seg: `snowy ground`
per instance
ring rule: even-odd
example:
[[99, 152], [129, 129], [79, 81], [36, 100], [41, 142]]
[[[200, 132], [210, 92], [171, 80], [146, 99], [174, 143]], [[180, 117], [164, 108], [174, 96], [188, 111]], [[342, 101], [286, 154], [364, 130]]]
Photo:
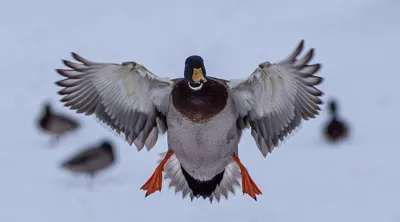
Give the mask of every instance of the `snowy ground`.
[[[0, 148], [0, 221], [7, 222], [169, 221], [292, 222], [400, 222], [400, 194], [398, 128], [399, 89], [398, 85], [399, 75], [400, 3], [393, 0], [349, 0], [325, 1], [308, 0], [303, 2], [291, 0], [271, 1], [206, 0], [200, 1], [127, 1], [86, 0], [54, 1], [47, 0], [21, 1], [1, 2], [0, 11], [1, 41], [1, 57], [0, 117], [2, 141]], [[241, 144], [241, 159], [264, 194], [256, 202], [238, 190], [237, 195], [214, 205], [199, 198], [191, 203], [189, 199], [184, 200], [166, 188], [146, 198], [140, 188], [155, 169], [159, 153], [166, 150], [166, 137], [161, 137], [156, 147], [150, 152], [139, 152], [98, 124], [93, 118], [75, 114], [57, 102], [60, 98], [56, 93], [59, 89], [52, 83], [60, 78], [53, 70], [62, 67], [61, 58], [70, 58], [70, 52], [75, 51], [92, 60], [114, 62], [134, 60], [145, 65], [158, 75], [175, 77], [182, 76], [184, 58], [193, 53], [204, 56], [209, 75], [225, 78], [239, 78], [249, 75], [259, 63], [265, 60], [276, 61], [288, 55], [302, 38], [306, 40], [306, 47], [316, 47], [315, 61], [324, 65], [320, 73], [325, 79], [321, 89], [326, 93], [323, 99], [338, 98], [342, 115], [351, 125], [352, 139], [338, 146], [327, 145], [321, 138], [321, 128], [327, 117], [325, 110], [317, 119], [305, 123], [299, 132], [264, 160], [247, 130]], [[93, 190], [87, 190], [87, 179], [61, 171], [58, 167], [60, 161], [90, 144], [96, 143], [102, 138], [111, 138], [118, 147], [119, 163], [98, 177]], [[40, 112], [40, 104], [47, 100], [52, 101], [58, 111], [72, 115], [84, 123], [81, 130], [67, 137], [55, 148], [48, 146], [49, 137], [36, 130], [35, 122]]]

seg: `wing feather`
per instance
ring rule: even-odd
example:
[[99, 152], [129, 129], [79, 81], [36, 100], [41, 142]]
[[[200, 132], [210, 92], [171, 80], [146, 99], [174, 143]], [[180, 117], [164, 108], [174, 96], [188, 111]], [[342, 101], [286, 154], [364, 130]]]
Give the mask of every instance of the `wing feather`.
[[[247, 78], [243, 80], [232, 80], [230, 83], [230, 88], [235, 105], [239, 113], [239, 119], [246, 118], [251, 128], [251, 134], [264, 157], [270, 152], [299, 126], [303, 120], [307, 120], [314, 118], [318, 115], [322, 101], [320, 97], [324, 93], [315, 87], [321, 83], [323, 78], [313, 75], [321, 69], [321, 64], [309, 64], [314, 54], [314, 49], [308, 50], [303, 57], [297, 58], [304, 48], [304, 42], [303, 39], [293, 52], [285, 59], [275, 64], [268, 62], [261, 63], [257, 69]], [[244, 125], [243, 120], [239, 120], [238, 128], [244, 129]]]
[[67, 78], [56, 82], [57, 85], [64, 88], [58, 92], [62, 97], [60, 101], [66, 106], [78, 113], [82, 113], [86, 115], [95, 115], [99, 121], [104, 123], [114, 131], [123, 136], [129, 144], [135, 143], [136, 146], [140, 151], [145, 145], [149, 151], [155, 144], [158, 138], [158, 133], [166, 133], [165, 115], [168, 109], [168, 100], [173, 82], [169, 79], [156, 76], [140, 64], [133, 62], [124, 62], [121, 64], [93, 62], [84, 58], [76, 53], [72, 53], [72, 57], [80, 63], [64, 60], [61, 61], [70, 69], [57, 69], [58, 74]]

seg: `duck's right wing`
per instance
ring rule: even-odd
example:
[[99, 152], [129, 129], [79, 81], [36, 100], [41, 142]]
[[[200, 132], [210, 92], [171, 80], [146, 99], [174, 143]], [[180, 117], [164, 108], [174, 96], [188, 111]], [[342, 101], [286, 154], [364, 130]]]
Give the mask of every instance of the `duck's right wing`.
[[265, 156], [270, 152], [299, 126], [302, 120], [307, 120], [315, 117], [319, 114], [322, 92], [316, 87], [321, 83], [322, 78], [315, 75], [321, 67], [320, 63], [312, 64], [309, 63], [314, 54], [314, 49], [310, 49], [303, 57], [297, 58], [303, 49], [304, 41], [301, 41], [297, 47], [285, 60], [272, 64], [268, 62], [261, 63], [251, 75], [244, 79], [229, 82], [230, 88], [235, 105], [240, 115], [238, 121], [239, 128], [242, 129], [250, 125], [251, 129], [251, 133], [260, 151]]
[[80, 63], [63, 60], [63, 63], [71, 69], [59, 69], [55, 70], [61, 75], [68, 78], [56, 82], [56, 84], [65, 88], [59, 91], [59, 94], [64, 96], [61, 100], [68, 108], [87, 115], [94, 115], [116, 132], [124, 136], [127, 142], [131, 145], [134, 143], [139, 151], [145, 146], [149, 150], [154, 146], [158, 138], [158, 133], [166, 133], [165, 115], [168, 109], [168, 99], [174, 82], [167, 78], [162, 78], [157, 76], [152, 73], [142, 65], [134, 62], [125, 62], [121, 64], [92, 62], [72, 52], [72, 57]]

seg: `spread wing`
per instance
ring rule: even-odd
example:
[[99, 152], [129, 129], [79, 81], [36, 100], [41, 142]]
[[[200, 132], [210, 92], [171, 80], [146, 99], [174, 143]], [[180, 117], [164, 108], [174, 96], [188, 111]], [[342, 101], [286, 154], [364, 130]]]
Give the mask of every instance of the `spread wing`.
[[113, 130], [123, 136], [130, 145], [135, 144], [139, 151], [145, 146], [149, 150], [154, 146], [158, 138], [158, 134], [166, 132], [165, 114], [168, 109], [168, 100], [173, 82], [169, 79], [156, 76], [140, 64], [133, 62], [125, 62], [121, 64], [92, 62], [72, 52], [72, 57], [80, 63], [63, 60], [63, 63], [71, 69], [56, 69], [58, 73], [66, 78], [55, 83], [65, 89], [59, 90], [59, 94], [63, 96], [61, 100], [65, 106], [80, 113], [88, 115], [94, 115]]
[[302, 120], [307, 120], [318, 115], [322, 102], [320, 98], [322, 92], [314, 86], [321, 84], [322, 78], [314, 75], [320, 68], [321, 64], [308, 64], [313, 57], [314, 49], [310, 49], [303, 57], [297, 59], [297, 57], [303, 49], [304, 42], [303, 39], [291, 55], [284, 60], [274, 64], [267, 62], [261, 63], [257, 69], [247, 78], [243, 80], [231, 80], [229, 84], [233, 99], [236, 107], [239, 113], [238, 127], [242, 129], [250, 125], [252, 135], [264, 157], [270, 152], [294, 130], [299, 126]]

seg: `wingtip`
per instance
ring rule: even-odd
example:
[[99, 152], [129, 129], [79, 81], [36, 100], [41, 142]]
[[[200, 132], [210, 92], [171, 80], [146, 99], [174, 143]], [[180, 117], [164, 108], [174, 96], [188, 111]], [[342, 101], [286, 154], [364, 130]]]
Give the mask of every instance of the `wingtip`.
[[[325, 79], [324, 77], [319, 77], [320, 79], [319, 84], [323, 83]], [[323, 95], [323, 94], [322, 93], [322, 95]]]
[[78, 54], [74, 52], [71, 52], [71, 56], [76, 60], [85, 64], [85, 63], [89, 62], [88, 61]]
[[295, 48], [289, 56], [284, 60], [285, 62], [290, 61], [291, 61], [295, 60], [298, 55], [303, 51], [304, 45], [304, 40], [302, 39]]
[[71, 62], [67, 60], [63, 59], [61, 59], [62, 63], [67, 66], [70, 67]]
[[71, 56], [76, 59], [78, 57], [80, 56], [78, 54], [74, 52], [70, 52]]
[[298, 47], [296, 48], [301, 49], [300, 51], [302, 51], [302, 50], [304, 46], [305, 42], [304, 38], [303, 40], [302, 38], [298, 44]]
[[71, 70], [63, 69], [55, 69], [55, 70], [58, 74], [67, 78], [71, 78], [71, 75], [68, 75], [68, 72]]
[[54, 82], [54, 84], [61, 87], [65, 87], [62, 83], [63, 80], [59, 80], [59, 81]]
[[63, 90], [65, 89], [62, 89], [56, 92], [58, 93], [56, 94], [61, 95], [66, 95], [66, 94]]
[[322, 64], [320, 63], [316, 63], [315, 66], [316, 66], [316, 70], [313, 72], [315, 73], [321, 70], [322, 66]]

